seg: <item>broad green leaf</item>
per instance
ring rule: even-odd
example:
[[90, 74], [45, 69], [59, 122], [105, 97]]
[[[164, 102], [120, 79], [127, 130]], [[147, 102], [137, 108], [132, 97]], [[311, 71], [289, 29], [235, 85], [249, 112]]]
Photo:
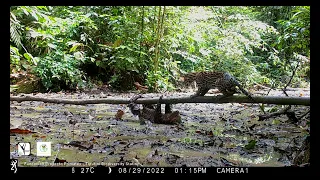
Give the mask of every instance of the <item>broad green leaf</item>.
[[45, 6], [37, 6], [37, 8], [42, 9], [48, 11], [47, 7]]
[[34, 58], [33, 57], [30, 53], [25, 53], [23, 54], [25, 58], [29, 61], [30, 61]]
[[296, 13], [291, 17], [291, 21], [293, 19], [298, 15], [304, 11], [300, 11]]
[[76, 43], [74, 44], [73, 45], [73, 46], [70, 50], [69, 52], [73, 52], [74, 51], [80, 46], [84, 46], [84, 44], [82, 43]]
[[16, 47], [12, 46], [10, 46], [10, 52], [11, 52], [17, 55], [20, 55], [19, 51]]

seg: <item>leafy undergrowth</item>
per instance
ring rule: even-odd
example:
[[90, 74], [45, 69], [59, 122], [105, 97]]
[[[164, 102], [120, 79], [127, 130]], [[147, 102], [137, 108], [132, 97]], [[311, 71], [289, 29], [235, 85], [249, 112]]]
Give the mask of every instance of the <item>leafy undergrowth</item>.
[[[252, 104], [239, 104], [235, 103], [217, 104], [207, 104], [203, 103], [191, 104], [173, 104], [173, 110], [178, 110], [181, 114], [183, 124], [177, 125], [152, 124], [140, 125], [138, 118], [132, 115], [126, 105], [119, 105], [101, 104], [81, 106], [73, 105], [54, 104], [39, 102], [10, 102], [10, 157], [19, 159], [19, 166], [51, 166], [53, 162], [69, 162], [62, 164], [66, 166], [76, 163], [84, 165], [104, 165], [108, 166], [125, 165], [160, 166], [279, 166], [290, 166], [308, 132], [309, 114], [296, 123], [291, 123], [285, 115], [258, 122], [259, 106]], [[56, 93], [38, 94], [36, 96], [72, 99], [100, 98], [100, 95]], [[38, 141], [51, 142], [51, 157], [36, 156], [36, 145]], [[16, 150], [17, 142], [31, 142], [31, 154], [27, 156], [18, 156]], [[297, 116], [302, 115], [310, 107], [300, 106], [292, 106]], [[107, 95], [122, 98], [132, 98], [133, 93], [121, 94], [116, 93]], [[121, 120], [115, 120], [115, 114], [122, 109], [124, 113]], [[179, 93], [169, 93], [164, 96], [185, 96], [191, 94]], [[158, 94], [145, 94], [144, 97], [161, 96]], [[271, 109], [276, 105], [269, 105], [265, 109]], [[22, 133], [18, 130], [27, 130]]]

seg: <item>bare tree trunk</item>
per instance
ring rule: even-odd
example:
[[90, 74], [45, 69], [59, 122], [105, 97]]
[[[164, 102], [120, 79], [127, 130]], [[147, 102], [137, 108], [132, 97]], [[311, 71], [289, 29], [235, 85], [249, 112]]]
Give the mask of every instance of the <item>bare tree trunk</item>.
[[142, 47], [142, 43], [144, 39], [144, 33], [143, 35], [144, 29], [144, 17], [145, 15], [144, 10], [144, 6], [142, 6], [142, 11], [141, 26], [141, 32], [140, 45], [139, 60], [140, 62]]
[[161, 6], [159, 7], [158, 18], [157, 25], [156, 38], [155, 51], [154, 66], [154, 71], [157, 72], [158, 66], [159, 50], [160, 33], [161, 32], [160, 27], [161, 23], [160, 25], [161, 17]]

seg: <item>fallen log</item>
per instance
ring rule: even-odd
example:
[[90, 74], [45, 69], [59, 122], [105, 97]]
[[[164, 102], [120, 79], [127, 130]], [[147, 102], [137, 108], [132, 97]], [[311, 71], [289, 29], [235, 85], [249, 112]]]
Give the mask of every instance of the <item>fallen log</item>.
[[[297, 97], [275, 96], [252, 96], [256, 102], [254, 102], [247, 97], [242, 95], [236, 95], [229, 97], [222, 98], [218, 95], [219, 96], [204, 96], [192, 98], [188, 96], [184, 97], [171, 97], [163, 98], [161, 102], [163, 104], [168, 103], [172, 104], [185, 103], [261, 103], [268, 104], [289, 105], [301, 105], [310, 106], [310, 97]], [[121, 98], [123, 99], [115, 98], [111, 98], [89, 99], [64, 99], [50, 98], [46, 98], [31, 96], [10, 96], [10, 101], [15, 101], [19, 102], [26, 101], [39, 101], [47, 103], [68, 104], [78, 105], [95, 104], [130, 104], [130, 98]], [[145, 98], [139, 99], [135, 102], [138, 104], [156, 104], [160, 98], [157, 97], [149, 98]]]

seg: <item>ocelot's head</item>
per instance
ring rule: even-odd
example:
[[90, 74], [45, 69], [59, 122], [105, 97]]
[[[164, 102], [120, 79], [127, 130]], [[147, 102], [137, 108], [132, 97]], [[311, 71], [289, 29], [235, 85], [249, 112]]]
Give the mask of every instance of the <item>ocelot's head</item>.
[[197, 79], [196, 78], [197, 73], [190, 73], [186, 74], [182, 74], [180, 77], [179, 81], [182, 82], [184, 82], [182, 83], [186, 86], [190, 86], [192, 83], [193, 82]]

